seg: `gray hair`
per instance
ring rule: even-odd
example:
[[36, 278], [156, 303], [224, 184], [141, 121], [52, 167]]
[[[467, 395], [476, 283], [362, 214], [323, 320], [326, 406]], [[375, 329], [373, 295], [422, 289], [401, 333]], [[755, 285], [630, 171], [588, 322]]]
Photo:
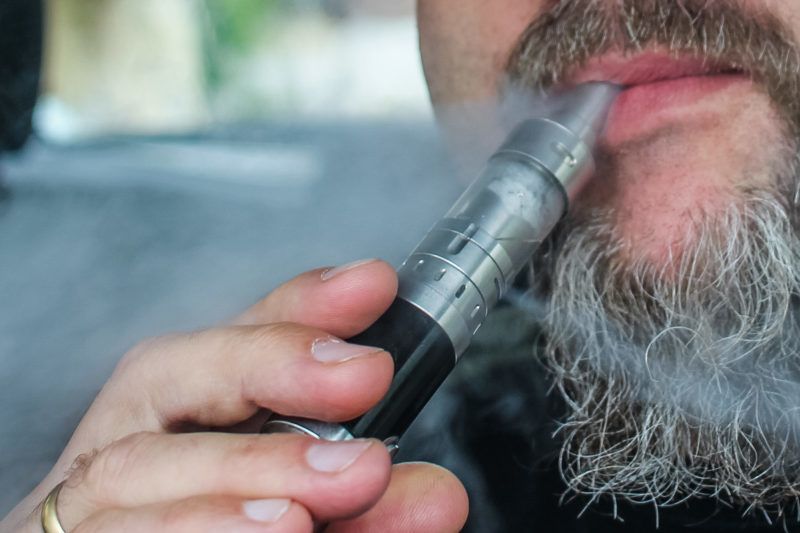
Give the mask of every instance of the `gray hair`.
[[634, 51], [657, 45], [676, 54], [695, 54], [749, 73], [770, 96], [786, 123], [785, 139], [772, 168], [762, 169], [768, 188], [740, 191], [722, 214], [698, 213], [674, 255], [659, 265], [637, 256], [614, 225], [614, 213], [599, 209], [572, 217], [547, 250], [535, 258], [535, 276], [542, 295], [549, 299], [547, 356], [556, 384], [570, 410], [559, 431], [564, 439], [560, 466], [568, 486], [578, 493], [672, 506], [694, 496], [715, 497], [781, 516], [787, 503], [800, 501], [800, 244], [798, 229], [798, 143], [800, 128], [800, 53], [787, 28], [769, 12], [749, 10], [735, 1], [677, 0], [620, 0], [616, 2], [562, 0], [529, 27], [508, 64], [512, 83], [541, 90], [561, 82], [570, 70], [609, 50]]

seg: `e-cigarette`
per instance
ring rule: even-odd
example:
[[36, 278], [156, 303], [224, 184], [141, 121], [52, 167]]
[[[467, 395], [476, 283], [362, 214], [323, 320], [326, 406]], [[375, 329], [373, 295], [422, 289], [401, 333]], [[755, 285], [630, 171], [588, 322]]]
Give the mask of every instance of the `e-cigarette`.
[[443, 218], [433, 228], [398, 270], [399, 282], [398, 296], [389, 309], [372, 326], [348, 342], [384, 348], [394, 358], [395, 374], [390, 390], [379, 404], [361, 417], [344, 423], [328, 423], [303, 419], [274, 417], [265, 424], [263, 432], [293, 432], [330, 440], [361, 438], [379, 438], [395, 453], [399, 439], [457, 363], [491, 310], [566, 212], [570, 201], [594, 172], [593, 150], [611, 105], [622, 89], [609, 83], [588, 83], [562, 94], [539, 116], [523, 121], [489, 160], [484, 171]]

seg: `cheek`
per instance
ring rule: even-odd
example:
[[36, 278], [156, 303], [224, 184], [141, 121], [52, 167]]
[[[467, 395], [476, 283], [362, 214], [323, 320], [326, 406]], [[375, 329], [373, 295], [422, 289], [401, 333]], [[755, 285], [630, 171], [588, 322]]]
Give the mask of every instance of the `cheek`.
[[434, 104], [450, 103], [483, 99], [496, 96], [498, 84], [503, 78], [507, 60], [523, 31], [542, 12], [544, 0], [418, 0], [418, 11], [421, 51], [426, 74]]
[[717, 103], [717, 112], [690, 120], [682, 120], [637, 143], [611, 150], [613, 157], [599, 165], [598, 173], [576, 203], [575, 209], [579, 212], [594, 208], [612, 211], [618, 234], [626, 245], [625, 255], [631, 260], [643, 259], [653, 264], [665, 265], [673, 258], [679, 258], [687, 237], [693, 237], [694, 224], [704, 216], [719, 215], [740, 199], [742, 189], [775, 187], [777, 162], [785, 160], [787, 156], [781, 121], [765, 95], [743, 90]]
[[796, 0], [742, 0], [743, 5], [749, 8], [758, 9], [763, 9], [773, 14], [788, 28], [793, 32], [795, 39], [800, 39], [800, 3]]

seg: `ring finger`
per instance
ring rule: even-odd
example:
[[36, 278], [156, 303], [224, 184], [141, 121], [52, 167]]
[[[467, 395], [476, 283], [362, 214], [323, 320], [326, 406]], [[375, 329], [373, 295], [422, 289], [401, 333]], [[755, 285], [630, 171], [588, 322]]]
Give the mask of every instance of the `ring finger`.
[[149, 533], [157, 531], [167, 533], [194, 533], [228, 531], [247, 533], [269, 532], [274, 533], [312, 531], [313, 525], [311, 515], [304, 507], [288, 499], [244, 500], [233, 498], [203, 496], [188, 499], [133, 508], [115, 508], [102, 510], [94, 514], [75, 527], [72, 533], [109, 533], [121, 531], [128, 533]]

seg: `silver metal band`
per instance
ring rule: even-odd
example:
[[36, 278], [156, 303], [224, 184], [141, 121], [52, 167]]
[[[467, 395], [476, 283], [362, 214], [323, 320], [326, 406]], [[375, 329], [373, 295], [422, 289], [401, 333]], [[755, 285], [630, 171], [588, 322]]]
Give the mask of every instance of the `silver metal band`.
[[[354, 436], [343, 426], [335, 423], [331, 423], [299, 418], [274, 418], [267, 421], [262, 429], [262, 433], [287, 433], [298, 434], [315, 438], [320, 440], [337, 441], [342, 441], [353, 440]], [[386, 438], [383, 442], [389, 453], [393, 458], [399, 450], [399, 436]]]
[[530, 159], [538, 164], [557, 180], [568, 194], [578, 191], [594, 172], [594, 161], [592, 151], [586, 140], [559, 123], [546, 117], [532, 120], [510, 137], [500, 149], [498, 154], [511, 153]]
[[313, 437], [321, 440], [342, 441], [354, 439], [353, 435], [345, 428], [342, 425], [299, 418], [290, 418], [276, 418], [268, 420], [262, 429], [262, 433], [288, 433], [299, 434]]

